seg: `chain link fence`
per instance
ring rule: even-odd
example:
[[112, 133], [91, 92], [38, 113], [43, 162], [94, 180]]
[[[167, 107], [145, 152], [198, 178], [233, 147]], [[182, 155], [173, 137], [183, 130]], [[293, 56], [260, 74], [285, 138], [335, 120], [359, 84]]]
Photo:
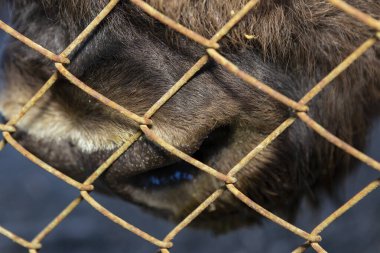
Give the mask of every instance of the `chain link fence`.
[[[85, 201], [102, 214], [125, 229], [148, 241], [159, 248], [162, 253], [168, 253], [173, 244], [172, 240], [209, 206], [227, 191], [231, 192], [235, 197], [261, 215], [305, 240], [305, 243], [294, 250], [295, 253], [301, 253], [311, 247], [317, 252], [326, 252], [322, 246], [320, 233], [342, 215], [349, 210], [366, 196], [378, 188], [380, 184], [380, 179], [371, 182], [364, 188], [319, 224], [309, 233], [272, 213], [250, 199], [235, 186], [237, 180], [234, 176], [252, 160], [297, 120], [301, 120], [309, 127], [330, 142], [374, 169], [380, 171], [380, 163], [336, 137], [308, 115], [308, 103], [327, 86], [380, 39], [380, 21], [373, 18], [341, 0], [327, 0], [332, 4], [369, 27], [375, 30], [373, 37], [369, 38], [337, 66], [298, 101], [294, 101], [259, 81], [254, 77], [239, 69], [235, 64], [224, 57], [218, 51], [218, 41], [224, 37], [234, 26], [258, 4], [259, 0], [251, 0], [240, 10], [236, 12], [228, 22], [210, 39], [204, 37], [185, 27], [159, 12], [151, 6], [141, 0], [129, 0], [135, 5], [154, 18], [190, 39], [205, 47], [205, 53], [142, 117], [123, 107], [94, 90], [73, 75], [66, 67], [70, 62], [69, 57], [72, 52], [88, 39], [94, 30], [121, 0], [110, 0], [108, 4], [63, 52], [58, 55], [50, 51], [21, 34], [0, 20], [0, 28], [55, 63], [56, 71], [32, 98], [26, 103], [18, 114], [13, 116], [6, 124], [0, 124], [0, 130], [4, 138], [0, 144], [0, 150], [8, 144], [43, 169], [62, 180], [79, 191], [79, 195], [41, 231], [35, 236], [33, 240], [29, 241], [0, 226], [0, 234], [6, 237], [25, 248], [31, 253], [37, 253], [41, 247], [44, 239], [49, 234], [79, 205]], [[150, 128], [153, 123], [150, 118], [188, 82], [209, 60], [213, 60], [231, 73], [239, 77], [255, 89], [259, 89], [295, 111], [294, 115], [283, 122], [256, 147], [238, 162], [228, 173], [224, 174], [184, 153], [156, 135]], [[90, 194], [94, 189], [93, 183], [142, 135], [172, 154], [223, 182], [223, 186], [216, 190], [172, 230], [163, 239], [159, 239], [143, 231], [112, 213], [94, 199]], [[12, 133], [17, 132], [16, 125], [56, 82], [60, 73], [74, 85], [99, 101], [139, 124], [140, 128], [129, 139], [83, 182], [76, 181], [38, 158], [27, 150], [12, 137]]]

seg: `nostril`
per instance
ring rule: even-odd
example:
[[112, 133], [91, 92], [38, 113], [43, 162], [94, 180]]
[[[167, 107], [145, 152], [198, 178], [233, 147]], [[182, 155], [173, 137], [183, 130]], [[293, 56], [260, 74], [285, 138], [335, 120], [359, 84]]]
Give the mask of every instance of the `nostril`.
[[[190, 183], [203, 173], [201, 170], [182, 160], [177, 160], [173, 163], [147, 171], [141, 173], [128, 178], [126, 183], [145, 190], [171, 189], [176, 186], [187, 183]], [[191, 156], [201, 161], [206, 159], [212, 150], [216, 151], [215, 144], [224, 141], [228, 141], [227, 135], [231, 130], [229, 126], [221, 126], [213, 130], [199, 147]]]
[[199, 173], [199, 170], [183, 161], [179, 161], [179, 162], [163, 167], [152, 170], [129, 178], [128, 183], [138, 188], [141, 188], [145, 190], [154, 189], [160, 189], [169, 188], [183, 183], [190, 182], [196, 178]]

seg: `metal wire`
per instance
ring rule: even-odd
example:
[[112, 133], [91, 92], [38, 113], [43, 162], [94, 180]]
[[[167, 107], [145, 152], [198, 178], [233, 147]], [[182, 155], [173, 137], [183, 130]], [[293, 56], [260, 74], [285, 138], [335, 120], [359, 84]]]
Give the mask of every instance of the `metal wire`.
[[[171, 19], [148, 4], [141, 0], [129, 0], [136, 6], [160, 22], [203, 46], [206, 53], [141, 117], [118, 104], [91, 88], [68, 71], [64, 64], [70, 64], [70, 56], [84, 41], [88, 40], [92, 32], [112, 10], [118, 4], [120, 0], [111, 0], [93, 20], [61, 54], [55, 54], [21, 34], [0, 20], [0, 28], [32, 49], [53, 61], [57, 71], [53, 74], [34, 96], [5, 125], [0, 123], [0, 130], [3, 134], [4, 140], [0, 142], [0, 150], [8, 143], [15, 149], [40, 167], [72, 186], [78, 189], [79, 196], [75, 199], [42, 230], [32, 241], [28, 241], [0, 226], [0, 234], [8, 238], [33, 253], [37, 253], [40, 248], [45, 237], [53, 231], [79, 205], [84, 201], [88, 202], [92, 207], [117, 224], [160, 248], [162, 253], [168, 253], [173, 244], [172, 240], [209, 206], [227, 191], [231, 192], [235, 197], [264, 217], [302, 238], [306, 239], [305, 243], [294, 250], [295, 253], [301, 253], [311, 247], [317, 252], [326, 252], [320, 244], [321, 238], [320, 233], [336, 220], [364, 198], [380, 186], [380, 179], [372, 182], [324, 220], [309, 233], [277, 216], [256, 203], [239, 190], [235, 184], [237, 180], [234, 176], [261, 152], [265, 149], [290, 126], [297, 120], [301, 120], [317, 133], [330, 142], [374, 169], [380, 171], [380, 163], [351, 146], [332, 134], [308, 115], [308, 103], [356, 60], [375, 44], [380, 39], [380, 21], [373, 18], [341, 0], [327, 0], [332, 4], [369, 27], [375, 30], [373, 37], [368, 39], [318, 83], [298, 102], [291, 99], [258, 80], [249, 74], [238, 69], [235, 64], [227, 59], [218, 52], [218, 41], [222, 38], [246, 15], [258, 4], [259, 0], [251, 0], [239, 11], [210, 39], [205, 38]], [[166, 103], [208, 62], [210, 57], [227, 70], [251, 85], [296, 111], [295, 116], [287, 119], [225, 174], [203, 163], [180, 151], [153, 133], [148, 126], [154, 124], [150, 118]], [[225, 183], [211, 195], [161, 240], [141, 230], [110, 212], [93, 198], [90, 194], [94, 188], [93, 184], [142, 134], [155, 143], [172, 154], [217, 178]], [[17, 131], [15, 126], [28, 112], [52, 87], [58, 79], [58, 71], [73, 84], [102, 103], [117, 111], [141, 127], [81, 184], [38, 158], [18, 143], [10, 134]]]

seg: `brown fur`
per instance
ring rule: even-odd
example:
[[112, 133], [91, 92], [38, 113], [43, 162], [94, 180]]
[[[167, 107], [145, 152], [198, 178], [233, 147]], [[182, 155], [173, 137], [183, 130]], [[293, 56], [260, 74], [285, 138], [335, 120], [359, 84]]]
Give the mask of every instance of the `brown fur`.
[[[300, 0], [275, 0], [260, 2], [220, 43], [222, 53], [241, 68], [292, 99], [298, 100], [334, 67], [373, 34], [372, 30], [324, 1]], [[153, 131], [177, 147], [225, 173], [291, 114], [289, 109], [241, 81], [212, 61], [153, 116]], [[198, 45], [152, 19], [127, 1], [122, 1], [81, 49], [74, 53], [69, 68], [77, 77], [108, 97], [136, 113], [141, 115], [185, 73], [205, 51]], [[41, 117], [17, 126], [24, 132], [17, 137], [29, 149], [54, 166], [75, 177], [83, 179], [126, 140], [137, 126], [70, 85], [64, 78], [60, 78], [43, 102], [53, 104], [55, 109], [46, 114], [46, 108], [37, 106]], [[306, 195], [313, 196], [315, 189], [323, 185], [328, 186], [351, 167], [352, 159], [298, 121], [238, 174], [238, 186], [253, 199], [271, 210], [294, 214], [299, 200]], [[205, 174], [197, 175], [195, 181], [144, 190], [133, 185], [149, 177], [148, 171], [163, 171], [175, 168], [187, 168], [186, 164], [171, 156], [143, 137], [129, 149], [106, 173], [103, 180], [112, 191], [127, 199], [175, 219], [183, 218], [221, 184], [217, 180]], [[366, 131], [379, 100], [379, 46], [375, 45], [310, 103], [310, 115], [332, 132], [354, 146], [362, 148]], [[15, 0], [13, 4], [13, 24], [17, 29], [49, 49], [59, 52], [78, 35], [108, 1]], [[52, 64], [16, 41], [10, 41], [3, 62], [8, 82], [2, 92], [0, 109], [8, 119], [33, 94], [52, 72]], [[150, 4], [187, 27], [209, 38], [228, 21], [247, 1], [149, 0]], [[255, 216], [229, 194], [225, 194], [203, 217], [204, 222], [227, 215], [231, 223], [212, 224], [222, 230], [236, 223], [246, 223]], [[380, 13], [380, 4], [375, 1], [353, 0], [348, 2], [377, 18]], [[50, 131], [42, 132], [38, 124], [42, 119]], [[22, 102], [16, 103], [10, 94], [19, 94]], [[237, 221], [236, 216], [246, 214], [246, 219]], [[17, 77], [17, 84], [10, 82], [12, 75]], [[77, 166], [85, 168], [83, 173], [78, 172]], [[246, 35], [253, 35], [255, 39], [246, 39]]]

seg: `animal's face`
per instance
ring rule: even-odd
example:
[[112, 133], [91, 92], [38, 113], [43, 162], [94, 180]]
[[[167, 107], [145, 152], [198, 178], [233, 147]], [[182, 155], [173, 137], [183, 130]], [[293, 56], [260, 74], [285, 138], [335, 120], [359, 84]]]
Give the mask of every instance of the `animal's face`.
[[[221, 42], [221, 52], [242, 69], [289, 97], [298, 100], [336, 63], [371, 33], [366, 28], [338, 12], [326, 3], [314, 4], [273, 1], [273, 4], [262, 3], [242, 22], [232, 35]], [[263, 93], [249, 86], [210, 60], [207, 65], [169, 100], [152, 118], [153, 123], [151, 130], [161, 138], [184, 152], [225, 173], [258, 144], [284, 120], [291, 115], [291, 111]], [[128, 3], [122, 2], [93, 35], [74, 55], [68, 68], [79, 79], [100, 93], [138, 115], [142, 115], [185, 74], [205, 52], [201, 46], [173, 33]], [[49, 92], [24, 118], [18, 125], [17, 139], [29, 150], [45, 161], [69, 175], [82, 181], [101, 164], [138, 129], [138, 125], [84, 93], [61, 76]], [[304, 125], [298, 122], [261, 153], [239, 173], [237, 187], [254, 199], [269, 208], [290, 211], [308, 189], [316, 187], [317, 182], [337, 173], [339, 167], [348, 167], [347, 157], [316, 136]], [[173, 218], [181, 218], [191, 211], [222, 183], [206, 173], [202, 172], [168, 153], [145, 137], [141, 137], [108, 169], [102, 179], [106, 187], [122, 197]], [[377, 88], [378, 56], [373, 48], [360, 63], [368, 68], [353, 67], [352, 72], [336, 82], [335, 87], [326, 91], [312, 104], [310, 113], [327, 127], [351, 143], [360, 144], [366, 128], [366, 121], [370, 117], [369, 108], [375, 104]], [[19, 31], [53, 51], [61, 52], [92, 19], [104, 4], [93, 1], [14, 1], [13, 24]], [[5, 82], [1, 92], [0, 109], [7, 119], [17, 113], [54, 71], [52, 63], [15, 40], [9, 40], [3, 59]], [[219, 2], [191, 4], [181, 0], [162, 6], [156, 1], [149, 1], [165, 12], [209, 37], [230, 18], [230, 13], [239, 9], [245, 1], [232, 1], [228, 5]], [[243, 205], [226, 193], [210, 210], [206, 217], [228, 214], [232, 217], [243, 212]], [[380, 4], [356, 1], [375, 13], [380, 13]], [[244, 33], [258, 34], [257, 41], [245, 39]], [[349, 103], [352, 97], [360, 101], [356, 107]], [[366, 103], [360, 99], [368, 93], [372, 96]], [[330, 56], [333, 51], [344, 55]], [[348, 93], [342, 87], [349, 87]]]

